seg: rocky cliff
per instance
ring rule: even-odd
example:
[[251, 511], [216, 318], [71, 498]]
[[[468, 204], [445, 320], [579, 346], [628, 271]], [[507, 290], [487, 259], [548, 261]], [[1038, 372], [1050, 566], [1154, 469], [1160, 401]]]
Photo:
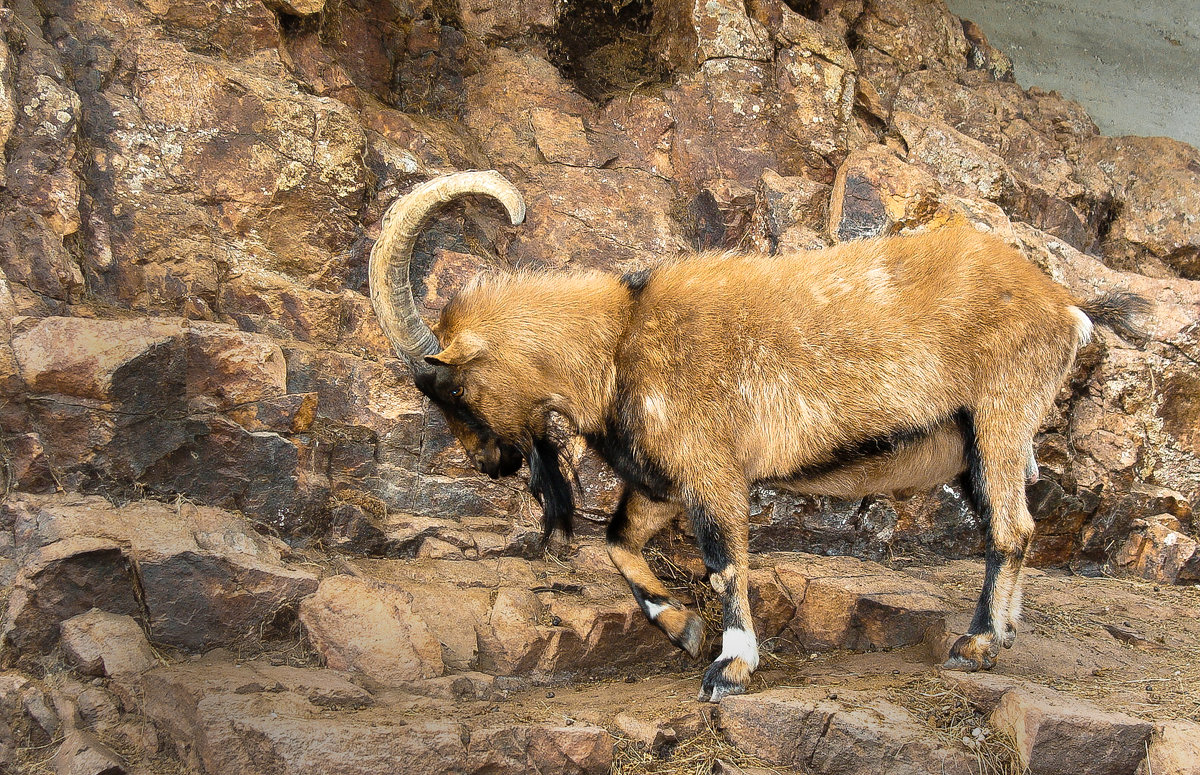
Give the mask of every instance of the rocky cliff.
[[[1144, 341], [1125, 342], [1106, 332], [1082, 354], [1036, 446], [1043, 479], [1028, 491], [1038, 527], [1032, 563], [1182, 586], [1160, 614], [1194, 620], [1200, 561], [1194, 516], [1200, 486], [1200, 151], [1166, 138], [1103, 138], [1077, 103], [1015, 83], [1009, 60], [937, 0], [524, 0], [507, 4], [473, 0], [10, 0], [0, 14], [0, 458], [6, 502], [0, 510], [0, 572], [7, 603], [0, 702], [12, 730], [0, 743], [11, 766], [110, 766], [226, 772], [345, 771], [356, 750], [430, 771], [600, 771], [611, 763], [613, 734], [650, 758], [701, 733], [775, 764], [837, 773], [829, 717], [853, 738], [855, 704], [804, 695], [742, 709], [816, 723], [808, 753], [780, 752], [709, 722], [603, 715], [568, 725], [522, 692], [530, 685], [684, 667], [634, 609], [596, 547], [617, 483], [596, 459], [581, 457], [582, 536], [543, 555], [536, 507], [519, 480], [492, 483], [476, 474], [383, 338], [366, 295], [366, 260], [385, 208], [414, 184], [450, 170], [498, 168], [525, 193], [529, 219], [514, 229], [490, 203], [470, 201], [442, 212], [416, 246], [419, 301], [431, 316], [463, 279], [486, 267], [635, 269], [687, 249], [793, 250], [962, 222], [1000, 235], [1082, 299], [1125, 288], [1154, 300]], [[979, 522], [950, 485], [928, 495], [847, 503], [758, 489], [751, 514], [760, 636], [783, 654], [912, 647], [971, 605], [938, 580], [895, 570], [896, 562], [972, 557], [981, 549]], [[1030, 730], [1019, 708], [1048, 712], [1037, 688], [1007, 686], [983, 697], [943, 686], [1002, 728]], [[658, 569], [706, 602], [686, 539], [661, 542]], [[1186, 633], [1178, 682], [1195, 675], [1200, 635]], [[889, 561], [854, 569], [792, 552]], [[1116, 747], [1144, 746], [1151, 727], [1135, 727]], [[903, 739], [908, 710], [880, 706]], [[941, 762], [972, 752], [928, 743]], [[112, 669], [99, 654], [104, 644], [124, 644]], [[380, 719], [417, 716], [399, 733]], [[443, 719], [477, 706], [458, 729]], [[1158, 729], [1156, 742], [1194, 733]], [[494, 703], [505, 723], [482, 723]], [[1131, 699], [1121, 708], [1157, 719]]]

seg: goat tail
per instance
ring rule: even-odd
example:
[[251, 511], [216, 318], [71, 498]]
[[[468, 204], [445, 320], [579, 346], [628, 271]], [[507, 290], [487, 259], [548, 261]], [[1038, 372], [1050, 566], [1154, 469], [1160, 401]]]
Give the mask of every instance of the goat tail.
[[1151, 303], [1144, 297], [1134, 293], [1124, 291], [1109, 293], [1086, 302], [1079, 303], [1078, 308], [1088, 319], [1086, 328], [1081, 327], [1081, 339], [1084, 344], [1090, 337], [1092, 324], [1098, 324], [1108, 328], [1125, 340], [1134, 343], [1144, 341], [1147, 337], [1146, 333], [1134, 324], [1133, 318], [1149, 313], [1152, 307]]

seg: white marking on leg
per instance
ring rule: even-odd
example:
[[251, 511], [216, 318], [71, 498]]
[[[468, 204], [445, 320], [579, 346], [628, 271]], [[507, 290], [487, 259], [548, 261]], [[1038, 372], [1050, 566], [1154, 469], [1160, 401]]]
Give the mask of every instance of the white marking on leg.
[[753, 632], [737, 628], [729, 628], [723, 632], [722, 651], [718, 658], [718, 661], [729, 658], [740, 658], [753, 670], [757, 668], [759, 659], [756, 636]]
[[1009, 623], [1015, 629], [1021, 618], [1022, 608], [1022, 595], [1023, 591], [1019, 578], [1015, 585], [1009, 605]]
[[1027, 484], [1033, 484], [1037, 482], [1040, 476], [1040, 471], [1033, 448], [1031, 443], [1027, 448], [1027, 458], [1025, 475]]
[[656, 603], [649, 601], [644, 601], [644, 608], [647, 615], [651, 620], [656, 620], [659, 615], [664, 611], [669, 609], [671, 606]]
[[1069, 308], [1072, 314], [1076, 317], [1077, 323], [1076, 327], [1078, 340], [1081, 347], [1087, 345], [1092, 339], [1094, 327], [1092, 322], [1085, 312], [1077, 307], [1071, 306]]

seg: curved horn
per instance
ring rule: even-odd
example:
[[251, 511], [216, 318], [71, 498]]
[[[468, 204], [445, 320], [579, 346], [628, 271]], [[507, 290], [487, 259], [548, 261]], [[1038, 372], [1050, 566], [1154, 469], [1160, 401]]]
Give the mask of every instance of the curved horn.
[[462, 195], [483, 194], [496, 199], [505, 207], [513, 225], [521, 224], [525, 216], [525, 206], [521, 195], [513, 184], [496, 171], [473, 171], [448, 174], [421, 184], [392, 204], [383, 218], [380, 235], [371, 252], [369, 266], [369, 288], [374, 309], [385, 333], [397, 351], [418, 362], [426, 356], [442, 350], [432, 331], [419, 314], [412, 293], [410, 268], [413, 246], [429, 215], [442, 204]]

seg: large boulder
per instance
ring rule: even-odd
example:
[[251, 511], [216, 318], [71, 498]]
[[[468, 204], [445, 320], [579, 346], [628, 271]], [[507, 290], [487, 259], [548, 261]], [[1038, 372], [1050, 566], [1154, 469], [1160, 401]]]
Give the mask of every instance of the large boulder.
[[257, 534], [245, 519], [225, 511], [178, 502], [175, 506], [146, 500], [117, 507], [100, 497], [23, 495], [10, 498], [2, 507], [7, 520], [12, 521], [20, 567], [3, 621], [4, 640], [21, 654], [47, 652], [57, 640], [60, 623], [94, 609], [139, 618], [153, 640], [188, 650], [202, 650], [225, 644], [257, 644], [286, 624], [300, 598], [316, 590], [316, 576], [284, 562], [285, 544]]
[[796, 767], [816, 773], [851, 775], [885, 772], [907, 775], [934, 772], [966, 774], [973, 771], [973, 757], [961, 749], [940, 746], [926, 735], [919, 721], [902, 707], [862, 692], [841, 692], [832, 698], [825, 689], [804, 689], [775, 689], [750, 695], [728, 697], [721, 703], [718, 720], [721, 731], [740, 750], [775, 764]]

